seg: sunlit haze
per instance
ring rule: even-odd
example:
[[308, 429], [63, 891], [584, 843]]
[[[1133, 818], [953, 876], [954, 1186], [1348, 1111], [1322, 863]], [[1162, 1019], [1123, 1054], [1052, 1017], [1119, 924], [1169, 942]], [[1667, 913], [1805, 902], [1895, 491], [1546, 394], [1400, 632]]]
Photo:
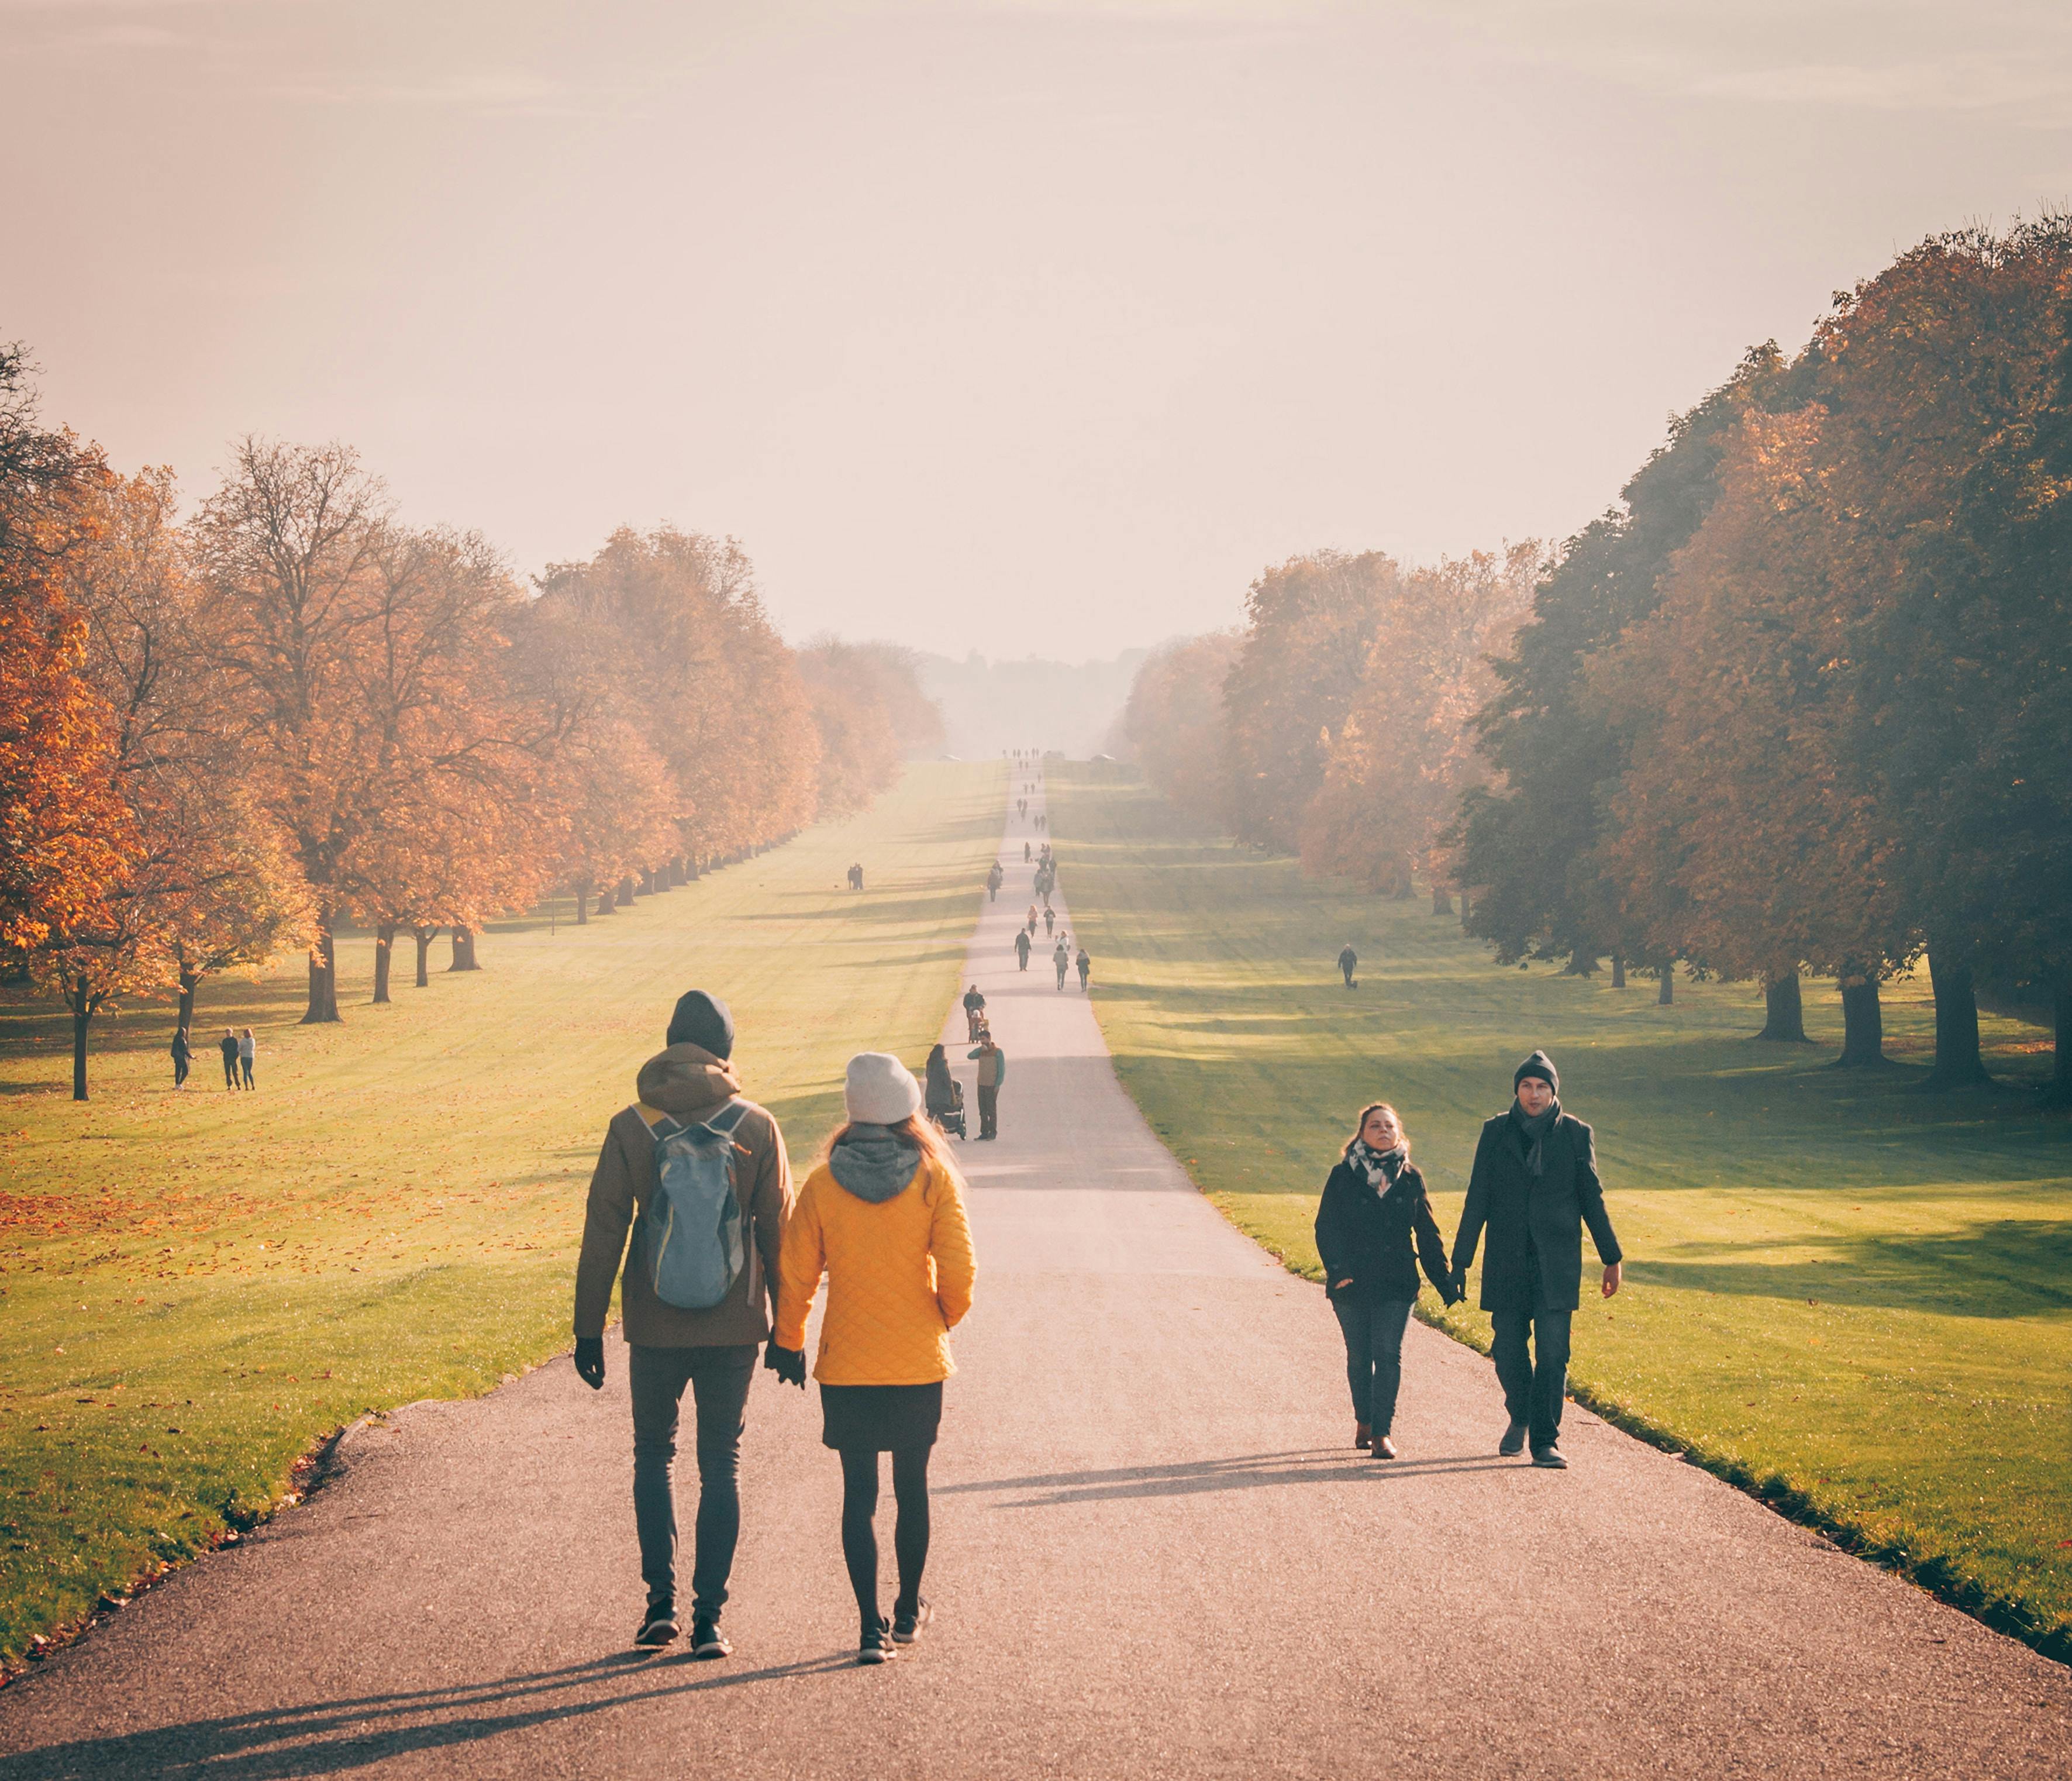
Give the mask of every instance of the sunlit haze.
[[413, 520], [479, 528], [523, 573], [592, 553], [614, 525], [666, 522], [741, 539], [785, 633], [883, 636], [950, 654], [1095, 657], [1230, 622], [1265, 564], [1326, 545], [1429, 557], [1572, 530], [1605, 505], [1676, 410], [1723, 380], [1752, 342], [1800, 343], [1831, 297], [1930, 231], [2041, 212], [2071, 190], [2072, 16], [2043, 5], [1248, 5], [1241, 3], [716, 5], [31, 3], [0, 0], [1, 117], [13, 216], [0, 269], [0, 334], [31, 349], [47, 415], [101, 442], [118, 464], [171, 463], [196, 497], [245, 432], [354, 444]]

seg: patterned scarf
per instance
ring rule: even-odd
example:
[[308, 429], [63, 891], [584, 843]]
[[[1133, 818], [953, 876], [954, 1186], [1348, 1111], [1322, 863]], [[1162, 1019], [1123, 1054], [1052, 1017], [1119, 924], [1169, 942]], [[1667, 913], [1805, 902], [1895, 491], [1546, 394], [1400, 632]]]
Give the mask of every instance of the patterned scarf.
[[1393, 1187], [1408, 1160], [1408, 1146], [1400, 1143], [1386, 1152], [1376, 1151], [1363, 1139], [1356, 1139], [1346, 1153], [1346, 1161], [1365, 1174], [1369, 1184], [1379, 1194], [1385, 1194]]

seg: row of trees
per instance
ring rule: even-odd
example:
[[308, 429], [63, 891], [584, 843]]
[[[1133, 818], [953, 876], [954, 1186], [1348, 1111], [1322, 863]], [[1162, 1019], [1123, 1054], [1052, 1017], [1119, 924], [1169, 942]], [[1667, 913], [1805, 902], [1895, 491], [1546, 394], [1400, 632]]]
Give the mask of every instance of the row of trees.
[[[1132, 732], [1149, 775], [1243, 834], [1382, 886], [1408, 881], [1375, 869], [1377, 847], [1473, 899], [1465, 920], [1503, 959], [1560, 958], [1573, 971], [1651, 968], [1668, 992], [1674, 969], [1765, 985], [1770, 1038], [1803, 1039], [1799, 977], [1809, 971], [1840, 981], [1850, 1066], [1883, 1062], [1879, 985], [1926, 958], [1936, 1002], [1935, 1086], [1984, 1081], [1976, 1010], [1981, 989], [2046, 1002], [2056, 1022], [2055, 1096], [2072, 1098], [2072, 220], [1938, 235], [1844, 294], [1797, 355], [1765, 345], [1671, 429], [1610, 510], [1542, 566], [1511, 630], [1500, 598], [1450, 602], [1452, 635], [1490, 626], [1485, 661], [1457, 681], [1472, 710], [1425, 691], [1429, 628], [1346, 592], [1409, 579], [1383, 559], [1307, 557], [1261, 578], [1243, 634], [1182, 644], [1148, 668], [1132, 707]], [[1412, 737], [1376, 741], [1362, 688]], [[1454, 809], [1434, 821], [1420, 795], [1443, 777]], [[1334, 826], [1372, 832], [1350, 850], [1322, 838]], [[1161, 716], [1194, 699], [1185, 726]]]
[[39, 425], [18, 351], [0, 355], [0, 947], [8, 973], [57, 989], [74, 1016], [75, 1095], [84, 1098], [88, 1022], [115, 997], [177, 985], [184, 1026], [205, 977], [307, 947], [307, 1022], [339, 1018], [337, 929], [354, 923], [375, 935], [374, 1001], [388, 1001], [393, 947], [408, 936], [423, 985], [432, 940], [450, 929], [457, 969], [474, 969], [476, 931], [491, 914], [530, 906], [555, 886], [573, 890], [582, 923], [863, 804], [896, 777], [903, 757], [940, 747], [939, 719], [900, 650], [822, 640], [795, 652], [771, 625], [739, 546], [694, 533], [620, 531], [589, 561], [553, 566], [528, 590], [479, 534], [406, 526], [351, 450], [245, 440], [220, 485], [183, 521], [169, 471], [121, 477], [72, 437]]

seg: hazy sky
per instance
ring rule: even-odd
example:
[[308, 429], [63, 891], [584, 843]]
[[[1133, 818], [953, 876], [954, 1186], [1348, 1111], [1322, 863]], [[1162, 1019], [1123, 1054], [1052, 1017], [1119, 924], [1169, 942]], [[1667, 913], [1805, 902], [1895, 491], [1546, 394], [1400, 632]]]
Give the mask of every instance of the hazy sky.
[[480, 528], [524, 570], [590, 552], [615, 524], [671, 522], [742, 538], [786, 631], [886, 635], [956, 652], [1092, 656], [1231, 621], [1262, 565], [1325, 544], [1423, 556], [1572, 531], [1606, 504], [1677, 409], [1721, 380], [1751, 342], [1800, 343], [1831, 296], [1927, 232], [2072, 199], [2072, 10], [2060, 4], [1436, 0], [1431, 5], [1263, 4], [1244, 0], [550, 5], [535, 0], [0, 0], [0, 137], [10, 214], [0, 248], [0, 338], [19, 337], [43, 365], [46, 413], [101, 441], [121, 465], [170, 462], [198, 496], [241, 431], [356, 443], [412, 518]]

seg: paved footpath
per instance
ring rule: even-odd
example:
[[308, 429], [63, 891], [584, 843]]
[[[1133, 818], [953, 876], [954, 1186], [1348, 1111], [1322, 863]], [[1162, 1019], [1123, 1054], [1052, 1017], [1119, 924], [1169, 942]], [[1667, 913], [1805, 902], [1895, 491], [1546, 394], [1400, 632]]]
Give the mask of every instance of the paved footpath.
[[[0, 1697], [0, 1781], [80, 1776], [508, 1776], [1003, 1777], [1824, 1775], [2063, 1776], [2072, 1768], [2072, 1674], [1785, 1522], [1714, 1480], [1572, 1410], [1564, 1475], [1495, 1458], [1502, 1405], [1485, 1360], [1413, 1324], [1394, 1464], [1354, 1453], [1335, 1326], [1318, 1291], [1272, 1266], [1194, 1193], [1116, 1085], [1087, 1002], [1054, 987], [1045, 949], [1020, 974], [1009, 943], [1030, 895], [1018, 825], [1002, 843], [1008, 886], [984, 912], [969, 956], [1010, 1063], [999, 1143], [965, 1146], [981, 1271], [947, 1398], [927, 1590], [939, 1612], [923, 1646], [883, 1669], [853, 1666], [854, 1615], [838, 1555], [839, 1475], [810, 1400], [762, 1375], [752, 1397], [729, 1661], [634, 1658], [625, 1649], [641, 1602], [631, 1513], [624, 1352], [613, 1340], [606, 1391], [593, 1396], [562, 1359], [480, 1401], [414, 1405], [347, 1444], [343, 1477], [238, 1548], [196, 1564]], [[881, 1532], [890, 1590], [889, 1488]]]

